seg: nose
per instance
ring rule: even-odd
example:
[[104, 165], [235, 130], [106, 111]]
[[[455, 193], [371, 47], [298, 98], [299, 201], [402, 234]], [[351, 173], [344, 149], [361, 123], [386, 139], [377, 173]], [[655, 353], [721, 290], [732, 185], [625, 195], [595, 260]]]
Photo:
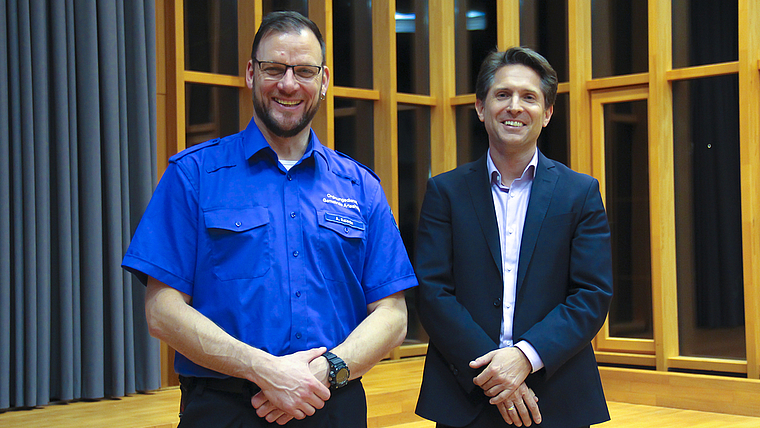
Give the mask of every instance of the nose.
[[286, 69], [285, 73], [282, 77], [278, 83], [279, 89], [285, 92], [290, 92], [294, 90], [298, 87], [298, 82], [295, 76], [293, 68], [291, 67]]
[[510, 112], [517, 112], [522, 111], [523, 107], [520, 101], [520, 96], [516, 94], [510, 97], [508, 101], [507, 108]]

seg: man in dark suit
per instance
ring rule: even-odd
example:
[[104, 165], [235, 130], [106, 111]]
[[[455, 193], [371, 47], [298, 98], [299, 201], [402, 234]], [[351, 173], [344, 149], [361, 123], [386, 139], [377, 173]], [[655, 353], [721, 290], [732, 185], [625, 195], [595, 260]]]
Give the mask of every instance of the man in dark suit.
[[591, 341], [606, 319], [612, 292], [610, 234], [597, 180], [546, 158], [537, 148], [537, 138], [552, 116], [557, 87], [556, 73], [542, 56], [527, 48], [516, 48], [490, 54], [483, 62], [476, 85], [476, 111], [489, 136], [489, 150], [480, 159], [430, 179], [422, 207], [417, 240], [418, 309], [422, 323], [430, 338], [417, 413], [443, 427], [467, 427], [530, 426], [576, 428], [607, 421], [609, 416]]

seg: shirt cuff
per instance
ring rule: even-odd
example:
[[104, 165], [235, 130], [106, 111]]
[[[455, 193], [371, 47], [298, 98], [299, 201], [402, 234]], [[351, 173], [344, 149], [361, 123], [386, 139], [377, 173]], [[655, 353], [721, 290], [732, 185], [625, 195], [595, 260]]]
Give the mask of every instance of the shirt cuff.
[[543, 362], [533, 346], [525, 340], [518, 342], [515, 346], [523, 352], [523, 353], [528, 359], [532, 367], [532, 374], [544, 367]]

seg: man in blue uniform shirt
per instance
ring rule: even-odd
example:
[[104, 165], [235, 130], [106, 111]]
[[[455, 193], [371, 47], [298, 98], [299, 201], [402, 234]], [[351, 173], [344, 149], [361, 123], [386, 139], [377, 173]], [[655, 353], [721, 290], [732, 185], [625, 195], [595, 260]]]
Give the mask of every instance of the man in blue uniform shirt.
[[251, 60], [247, 63], [246, 80], [253, 93], [254, 115], [247, 128], [240, 133], [194, 146], [172, 157], [130, 245], [122, 264], [147, 284], [146, 309], [150, 332], [176, 349], [175, 368], [181, 378], [183, 395], [180, 427], [267, 426], [273, 423], [312, 427], [366, 427], [366, 399], [359, 378], [405, 339], [407, 310], [402, 290], [415, 286], [416, 279], [378, 178], [364, 166], [323, 146], [309, 126], [328, 88], [330, 72], [325, 65], [325, 45], [317, 25], [295, 12], [279, 12], [266, 16], [254, 39]]

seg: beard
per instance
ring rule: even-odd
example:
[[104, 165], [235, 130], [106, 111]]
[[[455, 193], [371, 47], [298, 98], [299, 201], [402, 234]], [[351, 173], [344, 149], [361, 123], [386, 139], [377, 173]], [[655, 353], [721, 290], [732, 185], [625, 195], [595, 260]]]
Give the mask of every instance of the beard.
[[300, 119], [290, 128], [286, 128], [272, 117], [270, 113], [263, 104], [263, 100], [258, 96], [254, 89], [253, 98], [253, 106], [256, 114], [270, 132], [276, 136], [284, 138], [293, 137], [309, 126], [317, 112], [321, 103], [321, 99], [317, 97], [316, 103], [309, 109], [304, 112]]

